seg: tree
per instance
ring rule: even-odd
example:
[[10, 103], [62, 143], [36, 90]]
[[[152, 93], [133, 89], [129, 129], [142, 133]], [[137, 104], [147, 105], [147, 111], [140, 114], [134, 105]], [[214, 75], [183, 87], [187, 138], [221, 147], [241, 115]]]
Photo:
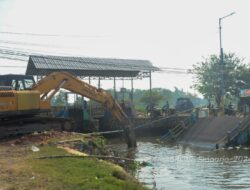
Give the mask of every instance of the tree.
[[51, 104], [54, 106], [65, 106], [66, 102], [66, 95], [64, 91], [59, 91], [59, 93], [54, 96], [51, 101]]
[[161, 94], [157, 91], [152, 91], [151, 96], [150, 98], [150, 93], [148, 90], [147, 93], [146, 91], [140, 99], [140, 102], [144, 103], [145, 105], [149, 105], [150, 103], [154, 103], [155, 105], [159, 103], [160, 99], [161, 101], [163, 97], [164, 96], [160, 95]]
[[[246, 79], [249, 74], [249, 67], [243, 63], [243, 58], [238, 58], [235, 54], [231, 53], [232, 54], [224, 54], [224, 63], [222, 68], [221, 66], [219, 57], [216, 55], [211, 55], [207, 58], [200, 62], [196, 63], [193, 67], [192, 71], [195, 75], [194, 83], [193, 87], [201, 93], [207, 100], [214, 99], [219, 107], [220, 106], [222, 93], [221, 89], [221, 82], [222, 78], [221, 73], [223, 73], [224, 85], [225, 94], [228, 94], [232, 96], [238, 96], [239, 92], [240, 85], [240, 81]], [[221, 68], [222, 70], [224, 72], [221, 72]]]

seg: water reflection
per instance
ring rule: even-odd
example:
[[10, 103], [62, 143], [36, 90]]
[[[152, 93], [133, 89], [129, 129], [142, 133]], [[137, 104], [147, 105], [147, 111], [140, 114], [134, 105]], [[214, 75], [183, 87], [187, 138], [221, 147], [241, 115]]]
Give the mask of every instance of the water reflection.
[[128, 156], [134, 158], [139, 161], [148, 161], [151, 165], [142, 168], [135, 172], [135, 177], [152, 189], [194, 189], [210, 189], [208, 190], [217, 189], [250, 189], [250, 150], [246, 149], [218, 150], [219, 151], [194, 148], [187, 146], [172, 144], [159, 144], [153, 139], [143, 139], [138, 142], [138, 148], [134, 151], [125, 151], [127, 145], [116, 143], [112, 146], [118, 151], [123, 150], [123, 156]]

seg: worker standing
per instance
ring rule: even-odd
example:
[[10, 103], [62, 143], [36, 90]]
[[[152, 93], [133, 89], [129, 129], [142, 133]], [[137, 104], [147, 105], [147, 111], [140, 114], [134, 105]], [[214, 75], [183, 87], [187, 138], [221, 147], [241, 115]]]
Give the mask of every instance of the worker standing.
[[162, 108], [162, 112], [165, 116], [169, 114], [169, 104], [167, 100], [166, 103]]

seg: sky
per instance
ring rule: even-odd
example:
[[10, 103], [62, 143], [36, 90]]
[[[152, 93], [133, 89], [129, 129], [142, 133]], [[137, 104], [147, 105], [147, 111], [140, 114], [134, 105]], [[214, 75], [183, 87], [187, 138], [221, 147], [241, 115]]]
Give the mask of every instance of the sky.
[[[212, 54], [219, 54], [219, 30], [218, 19], [234, 11], [234, 15], [222, 20], [222, 44], [225, 53], [234, 52], [237, 56], [245, 58], [245, 63], [250, 62], [250, 25], [248, 24], [250, 1], [245, 0], [149, 0], [55, 0], [0, 0], [0, 57], [3, 57], [3, 51], [10, 50], [30, 52], [30, 51], [49, 54], [95, 57], [133, 59], [146, 59], [151, 61], [153, 65], [162, 68], [171, 68], [190, 69], [195, 63]], [[196, 93], [191, 87], [193, 80], [193, 75], [164, 72], [152, 74], [152, 86], [171, 89], [177, 87], [189, 92]], [[0, 59], [0, 66], [18, 66], [17, 68], [11, 67], [0, 67], [0, 74], [11, 73], [25, 73], [27, 62], [12, 60]], [[145, 89], [149, 88], [148, 78], [134, 83], [134, 87]], [[113, 81], [102, 82], [102, 88], [112, 87]], [[130, 88], [130, 82], [125, 82], [125, 87]], [[121, 80], [116, 87], [122, 87]]]

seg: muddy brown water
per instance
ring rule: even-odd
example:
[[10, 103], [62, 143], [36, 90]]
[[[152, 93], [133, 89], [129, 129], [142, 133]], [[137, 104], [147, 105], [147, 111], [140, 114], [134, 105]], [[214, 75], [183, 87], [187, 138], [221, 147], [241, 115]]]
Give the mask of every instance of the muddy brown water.
[[121, 140], [114, 140], [110, 146], [123, 156], [134, 158], [139, 161], [145, 161], [150, 164], [135, 171], [134, 174], [136, 178], [150, 188], [160, 190], [170, 189], [183, 190], [200, 190], [204, 189], [208, 190], [223, 189], [250, 189], [250, 148], [242, 148], [226, 150], [213, 150], [202, 148], [196, 148], [184, 145], [180, 145], [173, 143], [158, 143], [156, 138], [146, 138], [138, 140], [138, 146], [136, 150], [127, 150], [125, 144], [123, 144]]

